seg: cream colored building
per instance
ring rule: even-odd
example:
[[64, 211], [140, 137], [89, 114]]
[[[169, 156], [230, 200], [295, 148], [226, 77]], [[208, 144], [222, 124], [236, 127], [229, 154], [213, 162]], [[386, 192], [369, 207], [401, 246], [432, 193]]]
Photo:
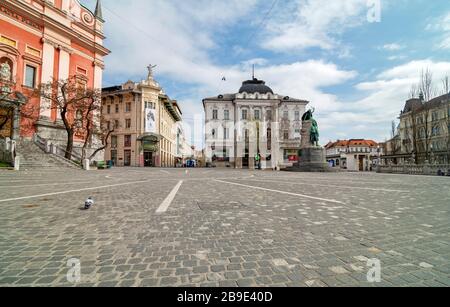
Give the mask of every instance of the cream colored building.
[[147, 79], [137, 83], [129, 81], [122, 85], [102, 89], [102, 109], [103, 119], [110, 127], [114, 127], [105, 152], [105, 161], [113, 161], [115, 166], [152, 167], [175, 167], [180, 151], [182, 132], [178, 129], [182, 114], [177, 102], [168, 97], [158, 83], [154, 79], [150, 65]]
[[[254, 169], [260, 165], [262, 169], [277, 169], [290, 167], [299, 161], [299, 156], [301, 141], [302, 117], [309, 102], [274, 93], [271, 88], [266, 85], [264, 81], [253, 78], [244, 82], [238, 93], [221, 95], [204, 99], [203, 103], [205, 114], [205, 161], [207, 165], [219, 167], [227, 167], [241, 169]], [[258, 154], [261, 162], [254, 161]]]

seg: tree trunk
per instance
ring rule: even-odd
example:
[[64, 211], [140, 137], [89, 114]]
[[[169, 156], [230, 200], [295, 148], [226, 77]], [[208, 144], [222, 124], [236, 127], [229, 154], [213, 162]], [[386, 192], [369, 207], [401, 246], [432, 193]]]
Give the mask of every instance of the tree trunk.
[[71, 160], [72, 156], [73, 147], [74, 139], [74, 134], [72, 130], [71, 129], [67, 129], [68, 138], [67, 143], [66, 149], [65, 156], [66, 159]]

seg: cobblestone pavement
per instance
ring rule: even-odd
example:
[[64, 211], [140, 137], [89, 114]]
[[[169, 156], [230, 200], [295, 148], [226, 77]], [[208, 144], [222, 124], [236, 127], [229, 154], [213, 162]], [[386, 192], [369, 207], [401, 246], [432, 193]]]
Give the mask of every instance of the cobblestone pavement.
[[[84, 172], [75, 170], [32, 172], [0, 172], [0, 286], [277, 286], [450, 286], [450, 178], [348, 173], [316, 174], [200, 169], [130, 169]], [[381, 283], [367, 282], [368, 259], [379, 259], [381, 266]], [[66, 275], [77, 270], [67, 266], [71, 258], [80, 259], [81, 279], [78, 283], [70, 283]], [[82, 210], [84, 199], [93, 196], [96, 204], [90, 211]]]

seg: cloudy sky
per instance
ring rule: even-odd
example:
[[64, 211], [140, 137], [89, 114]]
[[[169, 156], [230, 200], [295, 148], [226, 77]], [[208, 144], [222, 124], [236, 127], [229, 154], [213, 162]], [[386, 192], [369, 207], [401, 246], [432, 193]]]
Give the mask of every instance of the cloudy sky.
[[[202, 99], [220, 94], [237, 92], [242, 81], [251, 78], [251, 65], [256, 64], [256, 77], [264, 80], [277, 93], [308, 100], [315, 109], [321, 130], [321, 143], [344, 138], [370, 138], [381, 142], [389, 137], [391, 121], [397, 117], [409, 94], [412, 85], [418, 82], [421, 70], [429, 68], [433, 73], [437, 93], [441, 91], [441, 79], [450, 72], [450, 4], [448, 0], [247, 0], [102, 0], [107, 39], [104, 44], [113, 52], [106, 59], [104, 86], [121, 84], [130, 79], [138, 81], [146, 76], [146, 67], [149, 63], [158, 65], [155, 71], [156, 78], [170, 97], [179, 101], [187, 124], [191, 124], [196, 116], [203, 116]], [[196, 133], [192, 138], [197, 147], [202, 144], [202, 134]], [[93, 10], [96, 0], [80, 0], [84, 4]], [[382, 10], [377, 15], [378, 1]]]

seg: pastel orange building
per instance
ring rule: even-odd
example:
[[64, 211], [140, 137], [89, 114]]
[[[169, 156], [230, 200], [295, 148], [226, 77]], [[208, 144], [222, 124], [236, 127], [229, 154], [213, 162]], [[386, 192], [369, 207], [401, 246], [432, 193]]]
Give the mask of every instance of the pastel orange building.
[[[45, 83], [59, 79], [67, 79], [74, 76], [81, 81], [88, 87], [101, 89], [104, 64], [104, 57], [111, 52], [103, 46], [104, 34], [101, 2], [98, 0], [95, 12], [91, 12], [77, 0], [0, 0], [0, 62], [3, 79], [9, 78], [14, 87], [13, 91], [17, 91], [27, 96], [41, 83]], [[41, 98], [32, 97], [23, 108], [31, 110], [32, 115], [20, 118], [20, 138], [30, 138], [37, 134], [42, 138], [63, 143], [65, 137], [62, 122], [56, 109], [51, 107], [48, 102]], [[12, 130], [17, 129], [12, 122], [9, 131], [2, 130], [2, 137], [12, 137], [8, 133], [13, 134]]]

